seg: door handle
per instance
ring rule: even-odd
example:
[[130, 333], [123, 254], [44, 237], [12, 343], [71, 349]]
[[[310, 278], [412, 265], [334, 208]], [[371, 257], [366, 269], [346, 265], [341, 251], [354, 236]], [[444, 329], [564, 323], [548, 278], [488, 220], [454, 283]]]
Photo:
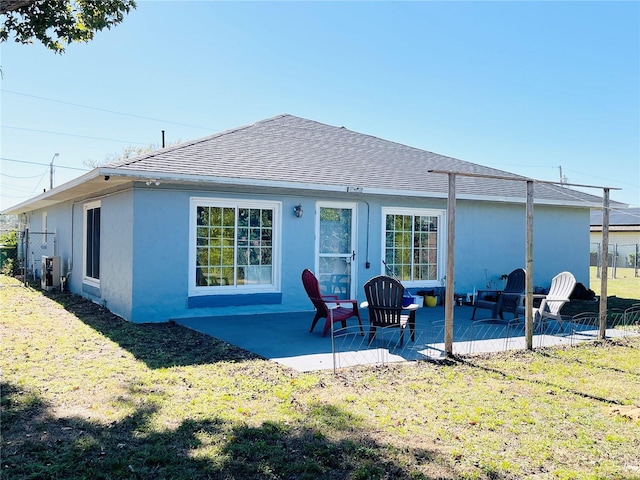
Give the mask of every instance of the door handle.
[[353, 250], [352, 253], [351, 257], [352, 261], [355, 260], [356, 254], [355, 250], [354, 252]]

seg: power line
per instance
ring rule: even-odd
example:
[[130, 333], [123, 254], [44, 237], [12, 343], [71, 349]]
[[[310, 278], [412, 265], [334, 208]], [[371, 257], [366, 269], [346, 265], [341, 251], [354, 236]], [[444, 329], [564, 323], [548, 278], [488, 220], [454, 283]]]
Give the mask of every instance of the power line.
[[63, 104], [81, 108], [89, 109], [109, 113], [137, 118], [159, 122], [193, 128], [203, 129], [204, 130], [213, 131], [213, 129], [206, 127], [187, 124], [150, 117], [122, 112], [96, 107], [69, 102], [48, 98], [5, 89], [0, 89], [0, 91], [17, 95]]
[[[4, 157], [0, 157], [0, 160], [12, 162], [25, 164], [29, 164], [45, 166], [49, 166], [49, 163], [45, 163], [29, 161], [13, 159], [8, 158]], [[65, 166], [56, 164], [55, 168], [61, 168], [73, 170], [86, 171], [91, 170], [87, 168], [82, 168]], [[23, 177], [26, 178], [35, 178], [39, 176], [34, 177]], [[13, 178], [19, 178], [18, 176]]]
[[601, 176], [582, 172], [575, 170], [569, 169], [565, 169], [567, 170], [574, 173], [585, 176], [585, 177], [596, 178], [603, 180], [614, 182], [620, 184], [638, 187], [638, 183], [622, 182], [624, 181], [609, 179], [605, 178]]
[[17, 130], [58, 135], [75, 137], [82, 138], [115, 142], [133, 144], [144, 145], [148, 144], [141, 142], [135, 142], [122, 140], [91, 136], [80, 135], [61, 132], [57, 132], [42, 130], [25, 128], [6, 125], [0, 125], [1, 128], [4, 128]]
[[0, 172], [1, 177], [2, 176], [11, 178], [16, 179], [31, 179], [39, 177], [41, 175], [31, 176], [15, 176]]

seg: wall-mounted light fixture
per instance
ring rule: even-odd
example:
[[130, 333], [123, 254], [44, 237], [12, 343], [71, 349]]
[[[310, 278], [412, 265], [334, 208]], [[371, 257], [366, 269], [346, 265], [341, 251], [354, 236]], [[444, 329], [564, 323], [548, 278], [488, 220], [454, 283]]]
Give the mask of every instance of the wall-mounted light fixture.
[[303, 215], [303, 209], [301, 204], [299, 204], [294, 207], [294, 213], [297, 218], [301, 218]]
[[160, 183], [158, 180], [154, 179], [150, 179], [146, 181], [146, 185], [148, 186], [152, 184], [153, 184], [159, 187]]

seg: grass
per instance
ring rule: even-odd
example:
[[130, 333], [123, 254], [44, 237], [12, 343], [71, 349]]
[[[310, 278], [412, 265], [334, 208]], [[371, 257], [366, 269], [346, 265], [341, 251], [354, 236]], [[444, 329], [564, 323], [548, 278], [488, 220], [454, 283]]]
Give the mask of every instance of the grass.
[[439, 364], [426, 362], [351, 369], [339, 372], [298, 373], [224, 343], [171, 323], [149, 325], [128, 323], [98, 306], [71, 294], [47, 294], [21, 286], [6, 277], [0, 277], [0, 317], [2, 385], [2, 478], [7, 479], [292, 479], [639, 479], [640, 419], [633, 406], [640, 407], [640, 338], [584, 344], [571, 348], [528, 351], [456, 359]]
[[[616, 278], [611, 278], [613, 271], [611, 267], [608, 269], [607, 288], [607, 296], [613, 296], [625, 299], [634, 299], [640, 301], [640, 276], [635, 276], [635, 270], [632, 268], [616, 268]], [[590, 288], [598, 295], [600, 296], [601, 280], [597, 275], [597, 267], [590, 267]]]
[[[616, 313], [620, 313], [634, 305], [640, 304], [640, 276], [636, 277], [633, 268], [618, 268], [616, 278], [610, 278], [612, 270], [609, 270], [609, 276], [607, 279], [607, 304], [608, 316], [610, 320], [614, 319]], [[571, 302], [564, 305], [561, 311], [562, 315], [571, 316], [583, 313], [597, 313], [599, 310], [599, 302], [572, 300]], [[601, 280], [597, 275], [597, 267], [590, 267], [590, 283], [589, 287], [596, 295], [600, 296], [601, 290]]]

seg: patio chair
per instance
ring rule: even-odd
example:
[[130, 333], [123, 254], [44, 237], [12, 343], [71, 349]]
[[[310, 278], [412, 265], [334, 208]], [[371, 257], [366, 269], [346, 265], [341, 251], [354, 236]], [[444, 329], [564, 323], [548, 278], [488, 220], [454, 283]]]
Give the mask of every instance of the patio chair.
[[517, 318], [517, 311], [522, 296], [525, 292], [525, 269], [516, 269], [508, 275], [505, 287], [502, 292], [492, 291], [498, 297], [494, 299], [480, 298], [481, 292], [490, 292], [481, 290], [477, 293], [479, 298], [475, 300], [473, 313], [470, 320], [475, 320], [475, 316], [477, 308], [491, 310], [492, 313], [491, 318], [499, 318], [504, 319], [503, 312], [511, 313]]
[[560, 311], [564, 304], [570, 301], [570, 296], [574, 289], [576, 284], [576, 280], [572, 273], [564, 271], [560, 273], [553, 278], [549, 291], [542, 299], [539, 307], [533, 309], [534, 324], [539, 323], [544, 330], [546, 319], [553, 319], [558, 323], [562, 331], [564, 331], [563, 324], [563, 320]]
[[385, 328], [396, 327], [400, 329], [400, 335], [399, 346], [403, 345], [405, 328], [409, 325], [411, 337], [411, 341], [415, 341], [415, 320], [416, 310], [420, 307], [416, 304], [403, 307], [404, 287], [398, 280], [388, 276], [376, 276], [365, 283], [364, 290], [367, 301], [362, 303], [361, 307], [368, 307], [370, 324], [369, 344], [374, 340], [378, 328]]
[[[323, 336], [327, 335], [331, 327], [331, 318], [333, 318], [333, 322], [341, 322], [342, 328], [346, 328], [348, 318], [356, 317], [360, 325], [361, 332], [364, 336], [361, 318], [358, 310], [357, 300], [343, 299], [339, 299], [337, 295], [322, 295], [320, 291], [320, 286], [317, 278], [311, 270], [305, 269], [302, 273], [302, 280], [304, 288], [315, 308], [316, 312], [309, 332], [313, 331], [319, 319], [326, 318], [323, 330]], [[328, 303], [337, 304], [337, 308], [329, 308]], [[349, 307], [345, 307], [341, 305], [349, 305]]]

